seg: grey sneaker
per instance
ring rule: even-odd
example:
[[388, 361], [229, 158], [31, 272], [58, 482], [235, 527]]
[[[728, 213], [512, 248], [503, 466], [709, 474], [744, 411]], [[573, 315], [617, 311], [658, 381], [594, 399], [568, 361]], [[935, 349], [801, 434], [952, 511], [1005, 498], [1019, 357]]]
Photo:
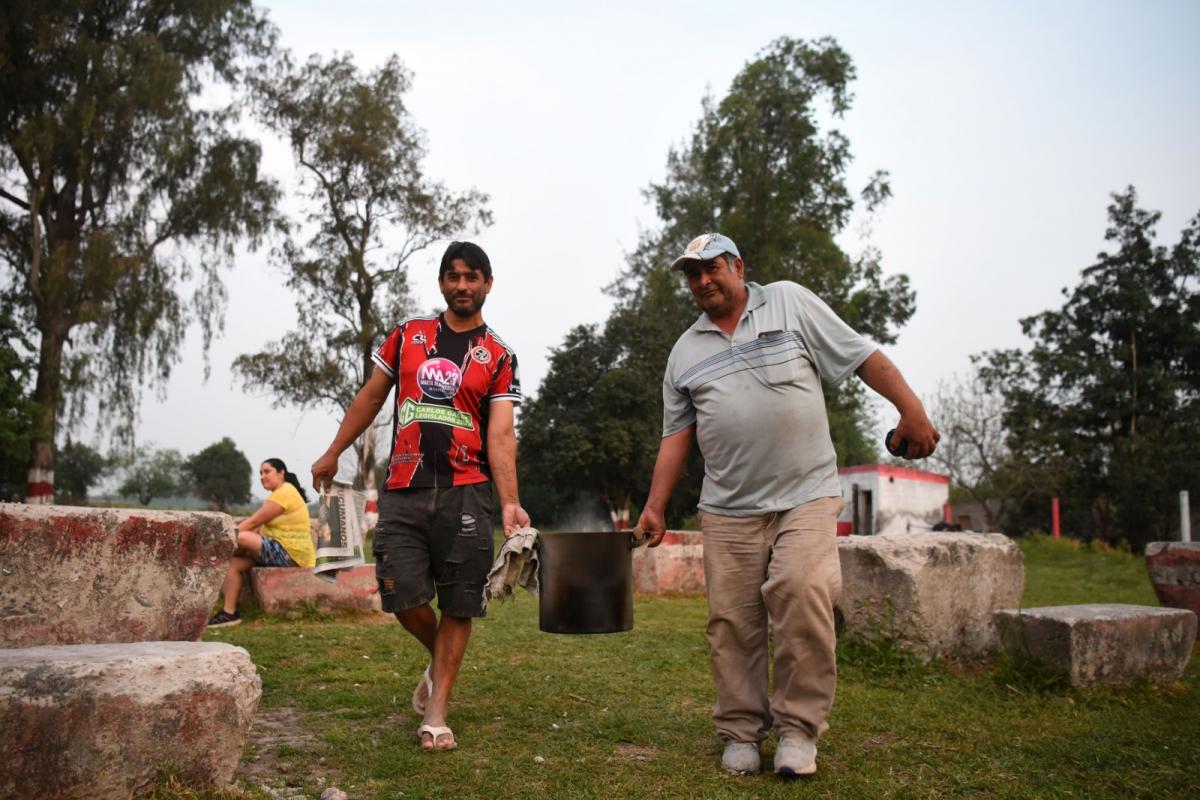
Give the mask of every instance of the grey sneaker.
[[761, 762], [758, 748], [756, 743], [736, 742], [731, 741], [726, 744], [722, 758], [722, 767], [725, 771], [742, 775], [755, 775], [761, 771]]
[[798, 777], [815, 773], [816, 769], [815, 761], [817, 750], [815, 743], [805, 736], [798, 734], [790, 734], [780, 739], [775, 752], [774, 765], [776, 774], [785, 779], [793, 779]]

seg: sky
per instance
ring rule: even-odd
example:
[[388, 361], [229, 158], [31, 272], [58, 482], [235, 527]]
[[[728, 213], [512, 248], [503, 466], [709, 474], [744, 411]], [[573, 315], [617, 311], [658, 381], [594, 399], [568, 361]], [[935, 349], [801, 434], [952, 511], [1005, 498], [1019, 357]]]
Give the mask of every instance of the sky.
[[[1158, 242], [1173, 245], [1186, 221], [1200, 211], [1200, 85], [1200, 2], [875, 2], [603, 3], [420, 3], [344, 1], [334, 4], [290, 0], [266, 5], [283, 44], [297, 55], [349, 53], [364, 71], [397, 54], [415, 75], [407, 106], [427, 136], [426, 172], [456, 191], [473, 187], [489, 194], [495, 224], [474, 238], [489, 252], [496, 276], [484, 318], [518, 354], [525, 392], [537, 393], [550, 352], [577, 323], [603, 323], [612, 304], [602, 289], [616, 278], [642, 232], [659, 224], [643, 190], [664, 177], [667, 153], [690, 137], [706, 93], [722, 98], [736, 73], [777, 37], [834, 37], [856, 63], [853, 107], [835, 126], [848, 137], [854, 157], [846, 182], [857, 193], [876, 169], [889, 170], [894, 196], [872, 222], [869, 238], [853, 223], [839, 242], [853, 256], [869, 244], [881, 250], [885, 273], [906, 273], [916, 292], [916, 314], [886, 351], [926, 402], [943, 381], [968, 372], [971, 353], [1024, 345], [1018, 319], [1062, 305], [1063, 293], [1103, 248], [1109, 195], [1133, 184], [1144, 208], [1162, 211]], [[256, 464], [269, 457], [282, 457], [307, 483], [310, 466], [332, 440], [340, 415], [331, 409], [273, 408], [271, 397], [247, 395], [229, 374], [232, 360], [292, 331], [298, 311], [281, 274], [262, 253], [241, 253], [227, 279], [229, 301], [224, 334], [210, 349], [211, 376], [205, 381], [199, 331], [189, 331], [181, 360], [161, 396], [145, 392], [138, 441], [193, 453], [226, 435]], [[410, 281], [421, 309], [437, 309], [436, 266], [442, 243], [410, 260]], [[264, 139], [264, 168], [294, 194], [297, 172], [285, 144]], [[880, 405], [878, 427], [894, 426], [896, 414]]]

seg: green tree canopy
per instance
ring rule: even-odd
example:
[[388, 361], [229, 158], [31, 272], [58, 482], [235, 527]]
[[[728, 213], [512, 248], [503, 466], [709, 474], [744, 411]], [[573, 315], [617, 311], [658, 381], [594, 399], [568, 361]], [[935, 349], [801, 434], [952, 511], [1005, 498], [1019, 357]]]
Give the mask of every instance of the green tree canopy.
[[184, 468], [184, 460], [177, 449], [157, 449], [144, 445], [132, 453], [122, 464], [123, 480], [117, 492], [122, 496], [136, 498], [141, 505], [148, 506], [153, 499], [185, 494], [189, 491], [189, 477]]
[[33, 323], [37, 338], [36, 415], [31, 443], [30, 485], [53, 481], [55, 431], [64, 402], [75, 416], [94, 400], [100, 425], [114, 424], [119, 438], [131, 438], [138, 404], [136, 388], [148, 379], [165, 380], [177, 357], [187, 323], [199, 320], [206, 346], [222, 319], [225, 296], [218, 269], [231, 261], [234, 243], [247, 235], [253, 244], [270, 227], [277, 190], [258, 174], [259, 144], [232, 132], [239, 106], [201, 107], [200, 94], [214, 85], [237, 86], [248, 62], [270, 52], [275, 33], [248, 0], [181, 3], [140, 0], [80, 4], [29, 0], [8, 0], [0, 13], [0, 278], [16, 293]]
[[68, 438], [65, 444], [59, 449], [57, 466], [59, 479], [56, 488], [58, 502], [70, 504], [81, 504], [87, 501], [89, 492], [109, 471], [111, 465], [108, 459], [97, 450], [83, 443], [75, 442]]
[[1200, 462], [1195, 458], [1194, 443], [1200, 440], [1200, 213], [1188, 223], [1175, 247], [1154, 244], [1160, 213], [1139, 209], [1134, 188], [1113, 195], [1106, 238], [1113, 246], [1086, 269], [1061, 308], [1022, 319], [1022, 330], [1033, 342], [1031, 349], [991, 351], [982, 360], [982, 375], [1004, 398], [1008, 447], [1022, 471], [1025, 498], [1012, 523], [1025, 528], [1045, 528], [1050, 496], [1062, 498], [1065, 526], [1073, 534], [1113, 541], [1123, 538], [1139, 549], [1148, 541], [1171, 538], [1178, 522], [1178, 490], [1200, 491]]
[[0, 465], [0, 501], [16, 501], [24, 496], [29, 439], [33, 420], [32, 381], [35, 365], [31, 356], [32, 347], [25, 333], [26, 326], [16, 319], [12, 305], [0, 296]]
[[188, 458], [184, 467], [195, 495], [209, 502], [218, 509], [224, 511], [232, 504], [242, 504], [250, 501], [251, 476], [252, 468], [249, 461], [230, 438], [225, 437]]
[[[308, 222], [314, 232], [303, 246], [289, 240], [277, 255], [291, 288], [298, 294], [299, 329], [257, 353], [239, 356], [233, 366], [248, 388], [273, 394], [276, 405], [319, 406], [345, 411], [372, 371], [372, 354], [389, 331], [414, 309], [407, 283], [407, 265], [412, 256], [437, 241], [475, 231], [491, 222], [486, 194], [473, 190], [455, 194], [423, 173], [424, 138], [403, 101], [412, 77], [395, 55], [371, 73], [360, 74], [349, 55], [325, 61], [314, 55], [299, 69], [283, 58], [275, 72], [257, 82], [262, 119], [289, 142], [301, 173]], [[370, 429], [356, 444], [359, 483], [374, 489], [375, 437]]]
[[613, 522], [628, 526], [630, 500], [646, 489], [640, 482], [653, 464], [657, 451], [660, 423], [639, 406], [645, 395], [629, 383], [637, 377], [633, 370], [616, 368], [612, 344], [592, 326], [579, 326], [570, 331], [562, 346], [553, 351], [547, 376], [537, 397], [527, 403], [522, 413], [520, 470], [524, 504], [537, 518], [562, 520], [566, 516], [590, 517], [591, 506], [598, 497]]
[[[668, 154], [666, 179], [648, 189], [662, 226], [644, 234], [610, 291], [617, 301], [601, 336], [606, 369], [620, 374], [607, 379], [623, 387], [625, 421], [631, 435], [651, 437], [646, 447], [656, 450], [661, 424], [661, 380], [671, 346], [699, 313], [683, 279], [668, 267], [689, 241], [704, 232], [719, 231], [735, 240], [747, 265], [747, 279], [765, 283], [782, 279], [798, 281], [815, 292], [855, 329], [880, 343], [894, 342], [897, 330], [913, 314], [915, 298], [905, 275], [884, 276], [879, 252], [869, 247], [852, 258], [834, 240], [849, 224], [855, 203], [844, 176], [851, 158], [848, 139], [837, 130], [821, 130], [821, 118], [839, 119], [850, 107], [854, 68], [850, 58], [831, 38], [809, 42], [784, 38], [771, 44], [741, 70], [720, 103], [706, 99], [689, 141]], [[580, 398], [568, 404], [550, 395], [559, 390], [554, 368], [578, 369], [570, 349], [594, 344], [568, 335], [537, 398], [523, 412], [521, 462], [554, 462], [540, 447], [566, 448], [570, 439], [544, 434], [567, 422], [564, 412], [603, 420], [597, 399]], [[854, 380], [837, 391], [826, 389], [832, 434], [840, 464], [875, 461], [863, 390]], [[649, 486], [653, 459], [630, 459], [627, 450], [601, 456], [623, 466], [634, 501], [640, 503]], [[674, 522], [697, 502], [702, 467], [695, 453], [668, 512]], [[876, 172], [860, 195], [868, 215], [891, 195], [886, 172]], [[556, 482], [574, 485], [577, 476], [551, 473]], [[582, 490], [593, 475], [579, 473], [578, 488]]]

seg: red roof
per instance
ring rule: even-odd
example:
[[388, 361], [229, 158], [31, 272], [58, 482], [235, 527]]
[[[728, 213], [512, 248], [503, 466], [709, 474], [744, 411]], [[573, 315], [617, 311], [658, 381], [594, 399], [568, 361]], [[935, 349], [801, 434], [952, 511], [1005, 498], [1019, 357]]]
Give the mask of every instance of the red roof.
[[839, 474], [865, 474], [876, 473], [883, 477], [896, 478], [945, 484], [950, 484], [950, 476], [908, 467], [885, 464], [869, 464], [838, 468]]

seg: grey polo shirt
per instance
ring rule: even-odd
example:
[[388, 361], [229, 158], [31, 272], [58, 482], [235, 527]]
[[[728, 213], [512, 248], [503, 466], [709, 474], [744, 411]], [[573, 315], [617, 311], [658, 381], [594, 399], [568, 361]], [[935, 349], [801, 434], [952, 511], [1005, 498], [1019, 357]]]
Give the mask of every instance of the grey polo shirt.
[[699, 506], [702, 510], [729, 516], [749, 516], [786, 510], [814, 499], [841, 494], [821, 384], [839, 385], [877, 348], [843, 322], [821, 299], [796, 283], [784, 281], [763, 286], [750, 282], [748, 303], [732, 336], [725, 335], [704, 313], [674, 344], [664, 375], [664, 438], [695, 423], [698, 444], [705, 461], [705, 477]]

